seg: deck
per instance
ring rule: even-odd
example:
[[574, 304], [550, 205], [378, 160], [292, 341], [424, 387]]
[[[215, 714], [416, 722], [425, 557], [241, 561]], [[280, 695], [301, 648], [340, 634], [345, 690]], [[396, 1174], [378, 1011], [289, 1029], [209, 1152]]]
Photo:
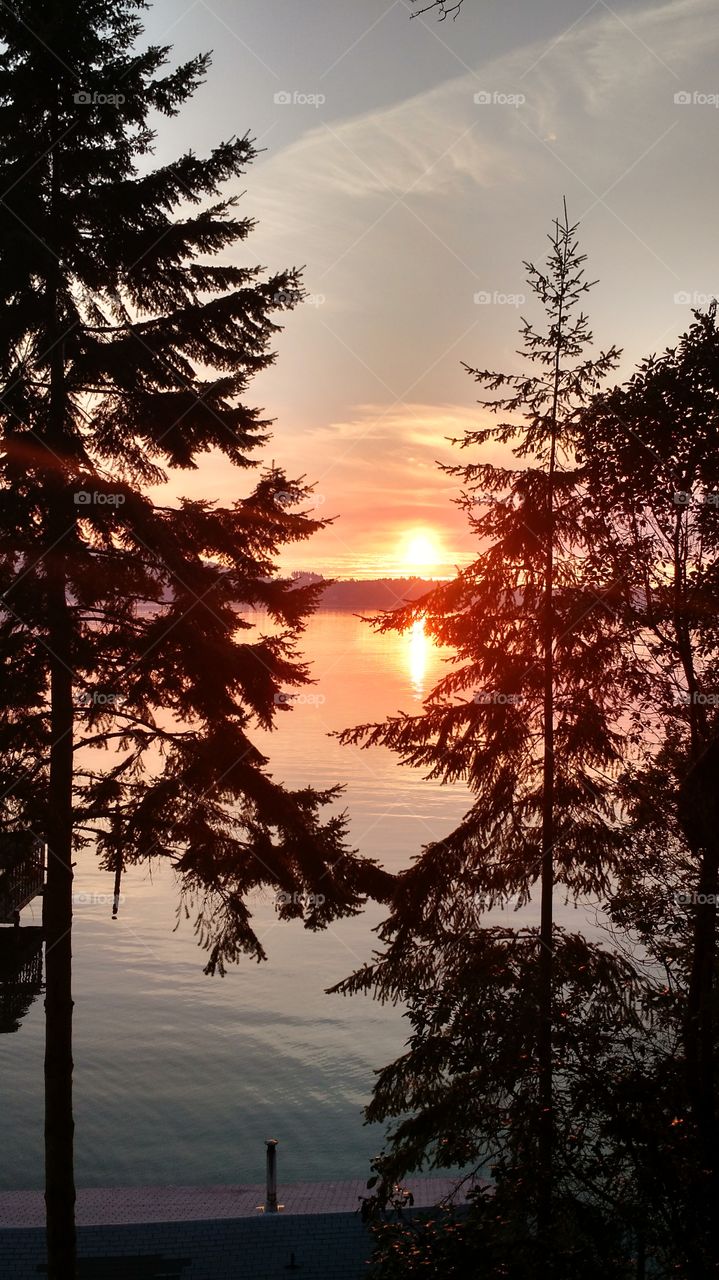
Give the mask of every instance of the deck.
[[[183, 1260], [182, 1280], [283, 1280], [296, 1275], [298, 1280], [359, 1280], [366, 1275], [372, 1239], [357, 1213], [358, 1197], [366, 1193], [364, 1180], [345, 1182], [303, 1183], [279, 1186], [279, 1199], [286, 1207], [280, 1214], [259, 1214], [257, 1208], [265, 1199], [264, 1185], [225, 1187], [115, 1188], [79, 1191], [77, 1209], [79, 1254], [87, 1258], [114, 1257], [123, 1280], [136, 1280], [138, 1256]], [[34, 1280], [45, 1261], [43, 1224], [44, 1210], [42, 1192], [0, 1192], [0, 1251], [7, 1274], [15, 1280]], [[434, 1206], [455, 1187], [452, 1178], [409, 1178], [406, 1184], [415, 1196], [415, 1211]], [[127, 1270], [123, 1271], [119, 1259], [126, 1258]]]

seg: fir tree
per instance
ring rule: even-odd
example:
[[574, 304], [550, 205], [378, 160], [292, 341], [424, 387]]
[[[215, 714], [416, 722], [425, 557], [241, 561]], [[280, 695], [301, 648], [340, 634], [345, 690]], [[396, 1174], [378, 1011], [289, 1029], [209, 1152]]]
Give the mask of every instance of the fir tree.
[[[296, 646], [319, 589], [280, 578], [275, 561], [282, 544], [310, 536], [322, 524], [302, 513], [307, 491], [273, 468], [248, 487], [242, 476], [267, 438], [268, 420], [245, 402], [249, 382], [271, 362], [278, 317], [302, 295], [293, 270], [268, 275], [246, 262], [243, 245], [253, 225], [221, 191], [250, 164], [256, 152], [248, 136], [228, 138], [203, 159], [191, 153], [152, 169], [153, 115], [174, 116], [203, 80], [210, 61], [203, 55], [170, 71], [166, 47], [139, 49], [141, 0], [20, 0], [0, 10], [0, 355], [2, 650], [8, 681], [2, 707], [4, 826], [11, 830], [29, 826], [46, 838], [49, 856], [44, 915], [46, 938], [46, 1171], [50, 1275], [74, 1275], [72, 1134], [71, 947], [73, 849], [92, 840], [109, 869], [155, 856], [171, 859], [186, 894], [199, 903], [198, 928], [214, 971], [244, 952], [262, 958], [246, 895], [260, 885], [280, 891], [279, 916], [302, 916], [310, 929], [359, 909], [367, 891], [384, 893], [387, 877], [347, 849], [343, 817], [322, 812], [336, 792], [293, 791], [273, 780], [250, 732], [291, 709], [289, 690], [311, 679]], [[192, 470], [209, 450], [238, 472], [237, 500], [227, 508], [196, 499], [165, 507], [152, 501], [149, 490], [174, 472]], [[268, 624], [251, 624], [247, 608], [266, 611]]]
[[[676, 1110], [685, 1130], [693, 1128], [697, 1143], [690, 1189], [684, 1200], [694, 1251], [703, 1240], [698, 1272], [719, 1266], [713, 1219], [719, 1185], [717, 1154], [717, 966], [716, 915], [719, 892], [716, 786], [719, 739], [719, 335], [716, 304], [695, 314], [695, 321], [673, 349], [644, 360], [627, 383], [596, 397], [580, 416], [578, 444], [586, 486], [595, 515], [592, 543], [594, 564], [609, 566], [623, 589], [615, 603], [624, 628], [626, 660], [634, 690], [633, 715], [644, 748], [623, 781], [624, 831], [637, 877], [624, 876], [615, 909], [628, 910], [643, 944], [656, 952], [671, 943], [680, 1041], [683, 1046], [686, 1091]], [[660, 873], [676, 900], [663, 903], [655, 888]]]
[[[576, 416], [618, 359], [614, 348], [590, 358], [586, 353], [592, 337], [580, 302], [589, 288], [575, 234], [565, 211], [554, 227], [545, 271], [526, 263], [530, 285], [546, 311], [546, 329], [522, 323], [524, 371], [516, 375], [468, 369], [487, 392], [482, 411], [500, 416], [500, 423], [469, 432], [459, 443], [466, 449], [504, 448], [509, 464], [481, 461], [445, 468], [464, 484], [461, 501], [482, 550], [469, 567], [413, 604], [375, 620], [380, 630], [403, 629], [422, 616], [429, 636], [452, 650], [452, 668], [431, 693], [422, 712], [345, 732], [344, 742], [386, 745], [434, 779], [466, 782], [476, 797], [462, 824], [451, 835], [424, 850], [416, 865], [400, 877], [392, 915], [380, 930], [386, 951], [338, 989], [374, 989], [381, 998], [408, 999], [415, 1032], [410, 1053], [381, 1073], [369, 1114], [374, 1119], [411, 1112], [396, 1132], [393, 1151], [400, 1170], [428, 1154], [441, 1164], [493, 1159], [504, 1175], [520, 1181], [548, 1249], [554, 1155], [558, 1129], [553, 1062], [569, 1049], [561, 1012], [576, 999], [582, 972], [604, 972], [607, 1011], [622, 984], [590, 946], [553, 925], [553, 902], [557, 884], [572, 898], [606, 890], [618, 851], [613, 780], [622, 758], [618, 723], [624, 694], [619, 629], [606, 601], [614, 586], [590, 572], [582, 489], [573, 454]], [[540, 929], [517, 929], [483, 923], [486, 909], [513, 901], [522, 906], [539, 890]]]

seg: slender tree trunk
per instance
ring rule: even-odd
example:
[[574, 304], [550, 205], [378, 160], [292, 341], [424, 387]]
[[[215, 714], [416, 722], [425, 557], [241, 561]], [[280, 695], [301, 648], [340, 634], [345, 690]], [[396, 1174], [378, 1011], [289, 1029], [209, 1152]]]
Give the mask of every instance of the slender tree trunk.
[[72, 806], [73, 734], [71, 622], [67, 602], [61, 555], [51, 569], [48, 640], [51, 651], [51, 713], [52, 737], [48, 807], [48, 870], [44, 909], [46, 948], [45, 1141], [45, 1189], [49, 1275], [55, 1280], [71, 1280], [75, 1275], [75, 1194], [73, 1161], [72, 1052]]
[[701, 853], [694, 919], [692, 965], [688, 994], [685, 1039], [691, 1093], [706, 1167], [716, 1166], [718, 1154], [716, 1150], [715, 1055], [715, 975], [717, 958], [716, 937], [716, 903], [719, 890], [719, 851], [715, 837]]
[[719, 1275], [719, 1240], [716, 1219], [719, 1208], [719, 1166], [717, 1141], [715, 1037], [716, 1033], [716, 905], [719, 888], [719, 848], [713, 831], [702, 854], [699, 878], [699, 900], [695, 907], [692, 968], [689, 988], [685, 1040], [690, 1093], [699, 1142], [700, 1165], [694, 1202], [697, 1238], [702, 1242], [702, 1257], [698, 1274]]
[[680, 818], [690, 844], [698, 859], [697, 901], [694, 905], [692, 957], [684, 1032], [688, 1091], [698, 1138], [700, 1168], [691, 1195], [690, 1211], [694, 1223], [693, 1236], [703, 1244], [695, 1275], [710, 1265], [712, 1274], [719, 1273], [719, 1241], [715, 1221], [719, 1199], [719, 1165], [716, 1084], [717, 984], [717, 897], [719, 893], [719, 842], [717, 838], [719, 815], [716, 780], [719, 763], [719, 740], [714, 740], [693, 765], [685, 781], [680, 802]]
[[[48, 439], [53, 465], [47, 479], [48, 503], [46, 567], [47, 581], [47, 645], [49, 653], [51, 738], [47, 829], [48, 867], [43, 916], [46, 943], [45, 1142], [45, 1190], [47, 1229], [48, 1272], [52, 1280], [73, 1280], [76, 1273], [75, 1195], [73, 1150], [74, 1126], [72, 1103], [72, 881], [73, 691], [73, 621], [67, 595], [67, 549], [76, 522], [64, 464], [68, 455], [63, 340], [59, 308], [61, 264], [53, 249], [48, 286], [48, 329], [50, 372]], [[53, 148], [51, 226], [57, 225], [59, 182], [58, 147]], [[56, 120], [53, 126], [53, 142], [58, 133]]]
[[[546, 538], [543, 633], [543, 773], [542, 796], [540, 930], [538, 1063], [539, 1069], [539, 1157], [538, 1222], [540, 1253], [545, 1274], [550, 1274], [552, 1266], [552, 1222], [554, 1155], [553, 1074], [553, 915], [555, 826], [554, 819], [555, 765], [554, 734], [554, 589], [555, 487], [557, 455], [558, 413], [564, 296], [564, 277], [557, 315], [549, 462], [547, 471]], [[568, 239], [564, 240], [564, 274], [567, 266]]]
[[683, 541], [683, 516], [677, 515], [674, 540], [675, 636], [690, 701], [691, 767], [683, 785], [678, 815], [698, 864], [697, 899], [694, 905], [691, 965], [683, 1032], [688, 1092], [698, 1139], [700, 1167], [691, 1198], [691, 1212], [695, 1224], [692, 1235], [700, 1245], [699, 1271], [710, 1262], [715, 1273], [719, 1268], [719, 1239], [713, 1224], [719, 1203], [719, 1165], [716, 1088], [717, 918], [717, 897], [719, 893], [719, 803], [717, 799], [717, 774], [719, 770], [719, 739], [708, 741], [710, 730], [705, 709], [697, 700], [698, 688], [691, 639], [683, 607], [687, 595], [686, 566], [687, 556]]
[[[539, 1075], [539, 1173], [540, 1181], [538, 1203], [539, 1231], [545, 1263], [549, 1262], [552, 1204], [554, 1126], [553, 1111], [553, 1039], [552, 1032], [553, 956], [554, 817], [554, 695], [553, 645], [554, 621], [553, 592], [554, 559], [553, 552], [553, 520], [551, 512], [548, 523], [544, 613], [544, 739], [541, 844], [542, 848], [540, 916], [539, 999], [539, 1026], [538, 1049]], [[553, 486], [555, 455], [555, 440], [553, 436], [548, 484], [548, 507], [553, 509]]]

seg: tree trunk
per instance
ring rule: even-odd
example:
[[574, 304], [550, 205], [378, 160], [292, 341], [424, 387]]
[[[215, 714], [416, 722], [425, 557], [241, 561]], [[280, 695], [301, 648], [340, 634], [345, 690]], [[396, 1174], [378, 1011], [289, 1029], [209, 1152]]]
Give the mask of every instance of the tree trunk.
[[719, 894], [719, 844], [717, 837], [719, 806], [716, 781], [719, 770], [719, 740], [715, 739], [695, 762], [683, 784], [679, 807], [679, 818], [690, 845], [698, 859], [697, 900], [694, 905], [692, 957], [684, 1032], [688, 1090], [698, 1138], [700, 1166], [697, 1183], [692, 1193], [692, 1210], [696, 1226], [695, 1235], [704, 1245], [704, 1256], [698, 1267], [711, 1265], [714, 1274], [719, 1267], [719, 1242], [714, 1224], [719, 1196], [719, 1163], [716, 1096], [716, 1034], [717, 898]]
[[544, 707], [545, 723], [545, 742], [543, 782], [542, 848], [540, 925], [539, 995], [539, 1025], [538, 1048], [539, 1072], [539, 1177], [539, 1225], [540, 1235], [547, 1245], [551, 1221], [553, 1159], [553, 1057], [552, 1016], [553, 967], [553, 800], [554, 780], [553, 723], [553, 701], [551, 653], [550, 647], [545, 656], [545, 669], [549, 686], [545, 691]]
[[[64, 357], [59, 301], [61, 262], [53, 247], [48, 288], [48, 325], [50, 380], [49, 413], [47, 427], [52, 464], [46, 479], [48, 498], [47, 545], [45, 560], [47, 579], [47, 646], [49, 653], [51, 739], [47, 829], [48, 867], [43, 916], [46, 946], [45, 1139], [45, 1191], [47, 1230], [48, 1273], [52, 1280], [73, 1280], [76, 1274], [75, 1194], [73, 1149], [74, 1127], [72, 1104], [72, 881], [73, 707], [73, 621], [67, 593], [67, 548], [75, 526], [75, 509], [70, 498], [66, 462], [68, 454]], [[52, 157], [51, 226], [57, 225], [60, 183], [58, 146], [54, 144]], [[53, 142], [57, 135], [57, 119], [54, 123]]]
[[702, 1159], [708, 1168], [717, 1164], [714, 1045], [715, 1033], [716, 906], [719, 887], [719, 852], [714, 838], [711, 845], [702, 851], [699, 872], [694, 919], [692, 967], [688, 994], [685, 1039], [692, 1099], [702, 1147]]
[[73, 733], [71, 625], [62, 566], [60, 562], [51, 569], [49, 644], [51, 648], [51, 714], [52, 736], [48, 806], [48, 871], [43, 915], [46, 944], [45, 1143], [45, 1189], [49, 1275], [54, 1280], [71, 1280], [75, 1275], [75, 1196], [73, 1158], [72, 1059], [72, 803]]
[[[539, 1123], [538, 1153], [539, 1157], [538, 1226], [541, 1260], [546, 1275], [551, 1271], [554, 1142], [553, 1087], [553, 956], [554, 826], [555, 755], [554, 750], [554, 548], [555, 526], [554, 497], [557, 455], [557, 418], [559, 395], [561, 346], [564, 298], [561, 294], [557, 319], [549, 462], [547, 471], [546, 538], [543, 625], [543, 752], [539, 987], [538, 1011]], [[565, 271], [568, 243], [564, 242], [564, 265]]]
[[[552, 1011], [553, 977], [554, 792], [554, 726], [553, 612], [553, 520], [549, 520], [545, 596], [544, 650], [544, 739], [541, 842], [542, 848], [540, 918], [538, 1066], [539, 1070], [539, 1170], [538, 1221], [541, 1252], [546, 1266], [549, 1261], [552, 1207], [553, 1151], [554, 1135], [553, 1104], [553, 1060]], [[549, 485], [549, 506], [553, 503], [552, 488], [554, 453], [553, 441]]]

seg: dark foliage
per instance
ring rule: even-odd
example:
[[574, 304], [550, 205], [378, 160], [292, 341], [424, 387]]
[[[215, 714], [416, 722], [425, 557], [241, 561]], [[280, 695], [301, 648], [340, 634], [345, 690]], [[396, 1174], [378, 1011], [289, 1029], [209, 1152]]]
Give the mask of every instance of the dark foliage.
[[[209, 62], [205, 55], [170, 71], [167, 48], [137, 49], [141, 4], [102, 0], [66, 5], [24, 2], [0, 14], [0, 167], [1, 413], [0, 568], [4, 603], [0, 649], [8, 673], [0, 734], [4, 824], [45, 832], [50, 738], [49, 703], [49, 561], [61, 559], [69, 623], [75, 730], [75, 841], [94, 843], [108, 868], [160, 856], [173, 862], [183, 893], [199, 903], [200, 938], [210, 949], [209, 969], [220, 968], [244, 950], [262, 959], [245, 898], [254, 887], [283, 891], [280, 915], [302, 915], [311, 929], [359, 908], [368, 889], [382, 889], [382, 880], [347, 848], [342, 818], [321, 815], [336, 793], [292, 792], [270, 777], [266, 758], [250, 739], [252, 725], [269, 729], [292, 702], [277, 696], [312, 679], [297, 649], [303, 626], [321, 592], [277, 575], [276, 558], [284, 544], [310, 537], [322, 524], [302, 512], [309, 492], [274, 469], [248, 485], [247, 470], [267, 437], [269, 421], [244, 401], [251, 379], [273, 361], [271, 345], [283, 313], [302, 293], [295, 271], [264, 275], [246, 260], [244, 245], [253, 224], [221, 189], [250, 165], [256, 152], [248, 136], [227, 138], [205, 159], [190, 153], [152, 170], [152, 114], [174, 116], [202, 81]], [[211, 501], [157, 502], [154, 486], [179, 470], [194, 469], [209, 452], [237, 471], [237, 501], [225, 508]], [[243, 611], [261, 609], [266, 622], [252, 626]]]

